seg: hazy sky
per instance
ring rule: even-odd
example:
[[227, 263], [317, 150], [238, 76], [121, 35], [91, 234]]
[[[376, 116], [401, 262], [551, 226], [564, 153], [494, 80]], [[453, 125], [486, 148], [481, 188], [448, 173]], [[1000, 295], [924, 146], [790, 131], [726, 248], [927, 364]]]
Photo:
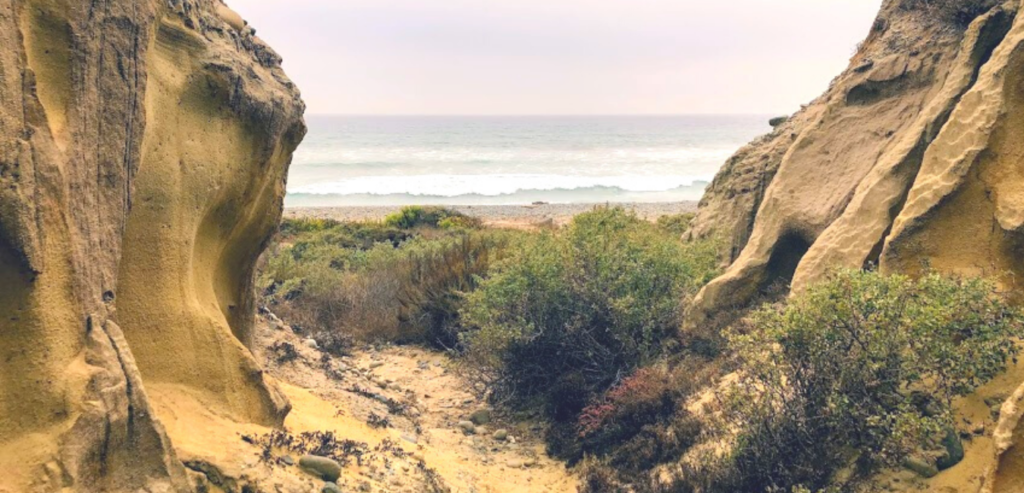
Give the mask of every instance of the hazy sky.
[[846, 65], [858, 42], [865, 37], [882, 0], [252, 0], [227, 0], [284, 58], [284, 67], [301, 90], [312, 114], [645, 114], [716, 113], [784, 114], [815, 98]]

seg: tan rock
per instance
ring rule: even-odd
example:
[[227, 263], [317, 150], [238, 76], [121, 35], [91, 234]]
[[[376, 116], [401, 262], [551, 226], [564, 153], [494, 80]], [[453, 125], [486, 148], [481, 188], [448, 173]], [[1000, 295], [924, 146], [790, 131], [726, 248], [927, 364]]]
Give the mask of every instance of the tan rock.
[[[881, 264], [883, 269], [917, 272], [925, 259], [946, 271], [978, 274], [984, 264], [1011, 271], [1024, 265], [1007, 251], [1010, 241], [993, 243], [993, 238], [1014, 230], [1015, 203], [1009, 192], [1013, 167], [1010, 148], [1003, 152], [1002, 169], [1011, 174], [988, 179], [1003, 189], [1001, 207], [986, 211], [985, 199], [976, 194], [969, 205], [962, 203], [951, 216], [970, 212], [971, 218], [960, 226], [916, 228], [925, 221], [936, 222], [933, 213], [938, 204], [958, 194], [957, 186], [938, 193], [932, 183], [956, 181], [948, 173], [968, 170], [946, 158], [974, 151], [978, 153], [991, 146], [987, 133], [993, 119], [1009, 122], [1010, 97], [990, 87], [988, 78], [1021, 70], [1008, 69], [1000, 54], [1017, 46], [1012, 32], [1017, 0], [980, 16], [966, 29], [951, 28], [948, 21], [903, 8], [898, 1], [885, 1], [879, 20], [846, 71], [835, 80], [827, 93], [800, 112], [787, 125], [743, 150], [722, 170], [701, 206], [694, 228], [696, 236], [718, 235], [731, 240], [728, 248], [741, 249], [728, 269], [697, 296], [687, 316], [686, 327], [698, 327], [726, 308], [746, 305], [771, 286], [779, 284], [799, 290], [836, 268]], [[995, 221], [1003, 228], [991, 234], [980, 232]], [[757, 200], [754, 182], [763, 186], [763, 199]], [[995, 188], [981, 186], [977, 194]], [[723, 214], [739, 218], [721, 221]], [[982, 106], [992, 114], [979, 115]]]
[[286, 168], [305, 131], [298, 92], [281, 71], [279, 57], [259, 40], [231, 25], [219, 0], [107, 1], [101, 5], [67, 0], [0, 0], [0, 315], [0, 472], [0, 491], [189, 491], [192, 487], [151, 402], [193, 399], [224, 417], [265, 425], [280, 425], [289, 407], [285, 397], [263, 375], [248, 349], [253, 321], [253, 264], [280, 217]]

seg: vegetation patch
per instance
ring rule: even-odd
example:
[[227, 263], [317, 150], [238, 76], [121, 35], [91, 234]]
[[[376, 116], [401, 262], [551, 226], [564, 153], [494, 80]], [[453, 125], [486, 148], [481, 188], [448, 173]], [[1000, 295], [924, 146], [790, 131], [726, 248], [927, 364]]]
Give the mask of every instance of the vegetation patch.
[[[721, 393], [721, 416], [712, 432], [714, 439], [730, 445], [728, 454], [704, 456], [687, 475], [688, 488], [706, 491], [788, 491], [799, 487], [816, 491], [831, 486], [839, 468], [854, 467], [854, 478], [866, 475], [882, 466], [900, 466], [916, 451], [945, 448], [954, 451], [959, 445], [952, 408], [953, 399], [970, 393], [1005, 370], [1007, 363], [1017, 357], [1019, 339], [1024, 333], [1021, 313], [1007, 304], [990, 282], [974, 279], [954, 279], [932, 274], [916, 281], [900, 275], [885, 276], [875, 272], [844, 271], [782, 305], [765, 307], [729, 335], [730, 347], [736, 359], [738, 382]], [[941, 454], [936, 465], [951, 467], [948, 451], [944, 465]]]
[[370, 452], [370, 448], [366, 443], [345, 439], [340, 439], [331, 432], [306, 432], [296, 435], [280, 430], [275, 430], [267, 434], [259, 435], [243, 435], [241, 440], [259, 447], [261, 451], [260, 457], [263, 462], [270, 465], [287, 465], [282, 457], [275, 455], [276, 450], [299, 455], [312, 455], [329, 458], [334, 460], [344, 467], [355, 461], [357, 465], [362, 465], [364, 456]]
[[468, 298], [461, 315], [471, 330], [463, 335], [462, 371], [497, 401], [519, 406], [540, 405], [555, 424], [549, 441], [554, 452], [570, 457], [579, 456], [579, 433], [576, 427], [581, 412], [596, 398], [639, 369], [657, 361], [673, 343], [681, 321], [683, 302], [718, 272], [717, 248], [709, 242], [682, 243], [676, 235], [619, 208], [602, 208], [577, 216], [563, 231], [539, 233], [522, 240]]
[[464, 293], [475, 289], [476, 283], [516, 233], [475, 229], [475, 221], [456, 212], [432, 208], [407, 208], [397, 217], [381, 223], [344, 223], [315, 219], [284, 221], [277, 241], [262, 261], [260, 281], [265, 303], [297, 329], [315, 339], [321, 349], [332, 354], [344, 354], [353, 344], [378, 342], [425, 343], [444, 348], [454, 347], [460, 327], [459, 311]]

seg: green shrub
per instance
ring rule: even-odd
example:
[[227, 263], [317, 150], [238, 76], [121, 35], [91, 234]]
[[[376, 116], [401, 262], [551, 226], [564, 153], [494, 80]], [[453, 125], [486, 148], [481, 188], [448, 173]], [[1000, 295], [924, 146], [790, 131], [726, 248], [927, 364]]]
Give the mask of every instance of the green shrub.
[[693, 221], [696, 216], [692, 213], [684, 213], [673, 215], [665, 215], [658, 218], [656, 223], [658, 227], [668, 233], [677, 237], [681, 237], [690, 230]]
[[476, 228], [480, 226], [479, 219], [468, 216], [460, 212], [441, 207], [407, 206], [385, 218], [384, 223], [387, 226], [404, 229], [411, 229], [419, 227], [427, 227], [447, 229], [456, 228]]
[[343, 351], [345, 345], [354, 342], [423, 342], [447, 348], [455, 345], [459, 328], [458, 312], [463, 292], [474, 289], [478, 278], [486, 273], [490, 263], [514, 234], [510, 232], [482, 231], [453, 228], [445, 231], [418, 230], [412, 231], [374, 223], [321, 223], [316, 221], [297, 220], [284, 222], [279, 240], [265, 256], [260, 277], [266, 303], [274, 306], [274, 311], [321, 343], [322, 347]]
[[653, 225], [620, 208], [602, 208], [577, 216], [564, 231], [537, 233], [517, 245], [505, 260], [496, 265], [489, 277], [468, 298], [462, 317], [475, 329], [464, 336], [463, 370], [479, 385], [493, 392], [492, 397], [521, 404], [539, 398], [554, 421], [575, 424], [578, 413], [595, 397], [626, 375], [658, 358], [679, 327], [683, 301], [716, 274], [718, 262], [714, 246], [703, 243], [685, 244]]
[[322, 218], [299, 218], [297, 219], [283, 219], [280, 230], [283, 235], [289, 236], [304, 233], [308, 233], [328, 230], [342, 225], [338, 221]]
[[718, 438], [733, 445], [729, 456], [708, 461], [690, 473], [690, 480], [705, 491], [762, 491], [803, 486], [815, 491], [828, 486], [836, 470], [854, 463], [862, 473], [881, 465], [898, 465], [913, 451], [930, 447], [951, 435], [956, 440], [950, 402], [956, 397], [966, 395], [1001, 372], [1018, 353], [1017, 341], [1024, 331], [1020, 312], [1009, 307], [989, 282], [973, 279], [952, 279], [930, 274], [917, 281], [903, 276], [851, 271], [834, 274], [828, 281], [792, 298], [785, 306], [766, 307], [753, 315], [745, 328], [729, 335], [731, 348], [738, 360], [738, 383], [723, 393], [724, 408]]

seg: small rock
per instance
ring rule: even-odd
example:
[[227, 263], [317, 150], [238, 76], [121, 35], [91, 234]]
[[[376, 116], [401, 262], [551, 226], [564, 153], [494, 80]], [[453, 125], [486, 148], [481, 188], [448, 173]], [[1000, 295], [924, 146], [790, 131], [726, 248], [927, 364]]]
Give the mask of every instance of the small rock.
[[493, 438], [496, 440], [500, 441], [504, 441], [509, 438], [508, 437], [508, 431], [504, 429], [499, 429], [493, 434]]
[[458, 427], [461, 428], [464, 433], [469, 434], [474, 434], [476, 430], [474, 424], [470, 421], [461, 421], [458, 423]]
[[920, 476], [926, 478], [930, 478], [935, 476], [939, 473], [936, 467], [926, 460], [918, 457], [909, 457], [904, 460], [904, 467], [916, 473]]
[[372, 488], [369, 482], [365, 481], [361, 481], [358, 487], [359, 491], [365, 492], [369, 492]]
[[379, 361], [375, 361], [370, 364], [370, 369], [376, 369], [381, 367], [384, 366], [384, 363]]
[[974, 435], [979, 436], [984, 435], [986, 430], [986, 426], [982, 423], [978, 423], [973, 427], [971, 431]]
[[290, 466], [294, 465], [294, 459], [290, 456], [285, 456], [282, 458], [282, 462], [287, 465]]
[[401, 438], [406, 441], [413, 444], [417, 444], [418, 442], [418, 438], [409, 434], [402, 434]]
[[488, 424], [491, 420], [491, 411], [487, 409], [481, 409], [476, 411], [471, 414], [469, 419], [476, 425], [483, 425]]
[[306, 455], [300, 458], [299, 463], [300, 467], [306, 471], [320, 478], [325, 481], [334, 482], [340, 478], [341, 474], [341, 467], [338, 462], [328, 458], [312, 455]]
[[322, 490], [321, 488], [321, 493], [342, 493], [342, 491], [337, 484], [332, 482], [328, 482], [324, 484]]
[[790, 119], [786, 116], [781, 116], [779, 117], [773, 118], [769, 120], [769, 125], [774, 128], [779, 126], [785, 123]]
[[318, 343], [313, 339], [307, 339], [304, 341], [304, 345], [312, 349], [319, 349]]
[[506, 462], [507, 466], [511, 468], [517, 468], [515, 469], [521, 468], [524, 466], [524, 462], [518, 459], [511, 459]]

